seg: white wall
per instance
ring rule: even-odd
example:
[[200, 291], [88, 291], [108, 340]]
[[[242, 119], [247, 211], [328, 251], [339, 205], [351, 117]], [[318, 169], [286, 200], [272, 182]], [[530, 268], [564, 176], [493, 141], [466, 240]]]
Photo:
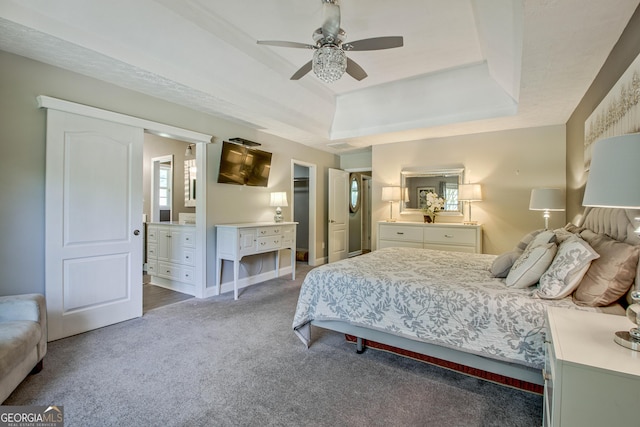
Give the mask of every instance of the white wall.
[[[291, 159], [318, 165], [317, 215], [317, 257], [327, 256], [321, 244], [326, 241], [326, 213], [327, 169], [339, 167], [339, 158], [335, 155], [317, 150], [234, 123], [175, 104], [65, 70], [5, 52], [0, 51], [0, 116], [2, 121], [0, 127], [0, 231], [2, 238], [0, 245], [0, 295], [34, 292], [44, 292], [44, 233], [45, 145], [46, 111], [37, 108], [36, 96], [45, 95], [216, 136], [215, 143], [207, 145], [206, 158], [208, 173], [207, 201], [208, 285], [213, 285], [215, 276], [215, 244], [212, 243], [214, 224], [261, 220], [272, 220], [273, 208], [269, 207], [269, 192], [274, 191], [290, 191]], [[262, 148], [273, 153], [272, 169], [268, 188], [252, 188], [217, 183], [221, 141], [232, 137], [240, 137], [262, 143]], [[257, 259], [254, 264], [263, 266], [263, 272], [273, 270], [273, 264]], [[282, 210], [286, 219], [290, 219], [290, 211], [286, 208]], [[282, 266], [288, 266], [287, 257], [282, 257]], [[253, 268], [249, 259], [249, 271]]]
[[[465, 176], [470, 182], [482, 184], [483, 201], [474, 203], [472, 208], [473, 218], [484, 225], [483, 252], [497, 254], [511, 249], [524, 234], [532, 230], [545, 227], [541, 212], [527, 210], [531, 188], [545, 186], [565, 188], [565, 126], [546, 127], [504, 131], [374, 146], [372, 158], [373, 182], [373, 208], [374, 222], [388, 218], [389, 206], [380, 200], [382, 187], [388, 185], [400, 185], [401, 168], [418, 167], [441, 169], [461, 166], [465, 168]], [[565, 225], [565, 212], [553, 212], [549, 227], [554, 228]], [[402, 214], [400, 220], [423, 221], [420, 214]], [[440, 216], [438, 222], [461, 222], [464, 218]], [[394, 203], [394, 217], [400, 216], [398, 204]]]

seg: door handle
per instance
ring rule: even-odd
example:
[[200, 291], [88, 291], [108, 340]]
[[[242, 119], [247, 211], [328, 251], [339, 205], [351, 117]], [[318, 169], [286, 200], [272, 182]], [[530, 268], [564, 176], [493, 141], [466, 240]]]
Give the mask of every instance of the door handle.
[[335, 223], [337, 221], [332, 220], [328, 221], [331, 223]]
[[133, 234], [137, 236], [138, 235], [140, 234], [140, 231], [136, 229], [136, 230], [133, 231]]

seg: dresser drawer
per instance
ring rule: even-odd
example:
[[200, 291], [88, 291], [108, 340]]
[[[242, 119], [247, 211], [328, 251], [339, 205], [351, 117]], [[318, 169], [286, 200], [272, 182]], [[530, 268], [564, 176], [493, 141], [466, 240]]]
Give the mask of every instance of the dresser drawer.
[[262, 227], [257, 229], [257, 237], [264, 237], [268, 236], [281, 235], [282, 231], [283, 231], [284, 227], [278, 226], [274, 226], [276, 227]]
[[256, 251], [268, 251], [282, 247], [282, 237], [279, 235], [276, 236], [260, 237], [256, 240]]
[[476, 231], [472, 229], [459, 228], [453, 227], [440, 227], [436, 228], [424, 227], [424, 243], [437, 243], [459, 245], [476, 245]]
[[397, 225], [383, 225], [385, 224], [379, 226], [379, 239], [384, 240], [392, 240], [408, 242], [418, 242], [422, 243], [423, 239], [422, 232], [420, 227]]
[[291, 226], [284, 226], [281, 231], [282, 241], [284, 245], [290, 244], [294, 241], [295, 237], [295, 228]]

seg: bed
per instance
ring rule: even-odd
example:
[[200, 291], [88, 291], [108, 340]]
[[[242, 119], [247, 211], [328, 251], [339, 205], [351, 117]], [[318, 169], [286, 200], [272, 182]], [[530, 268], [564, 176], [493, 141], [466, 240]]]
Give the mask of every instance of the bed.
[[[357, 337], [358, 351], [363, 351], [363, 339], [534, 384], [544, 384], [541, 371], [544, 363], [545, 311], [548, 306], [624, 314], [625, 297], [605, 307], [577, 305], [573, 294], [557, 299], [541, 299], [538, 284], [520, 289], [506, 286], [505, 279], [493, 277], [490, 269], [498, 256], [397, 247], [380, 249], [365, 255], [321, 266], [310, 271], [302, 284], [292, 328], [307, 347], [312, 344], [312, 327], [324, 328]], [[591, 238], [597, 236], [624, 243], [635, 251], [635, 262], [630, 280], [638, 282], [640, 277], [637, 258], [640, 246], [640, 240], [634, 232], [639, 226], [640, 211], [597, 208], [587, 209], [581, 227], [572, 226], [571, 232]]]

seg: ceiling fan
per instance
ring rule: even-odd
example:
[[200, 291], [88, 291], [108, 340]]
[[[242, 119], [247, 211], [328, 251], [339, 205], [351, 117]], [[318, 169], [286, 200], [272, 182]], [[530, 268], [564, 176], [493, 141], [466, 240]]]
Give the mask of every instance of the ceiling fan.
[[313, 59], [304, 65], [292, 75], [291, 80], [298, 80], [312, 70], [320, 80], [329, 83], [333, 82], [341, 78], [345, 71], [351, 76], [359, 81], [367, 77], [367, 73], [354, 61], [346, 56], [346, 51], [368, 51], [394, 48], [403, 46], [403, 36], [391, 36], [371, 38], [345, 43], [346, 32], [340, 27], [340, 12], [338, 0], [321, 0], [323, 4], [323, 9], [324, 18], [322, 27], [315, 30], [312, 37], [316, 45], [285, 41], [257, 41], [258, 44], [281, 47], [302, 48], [315, 50]]

